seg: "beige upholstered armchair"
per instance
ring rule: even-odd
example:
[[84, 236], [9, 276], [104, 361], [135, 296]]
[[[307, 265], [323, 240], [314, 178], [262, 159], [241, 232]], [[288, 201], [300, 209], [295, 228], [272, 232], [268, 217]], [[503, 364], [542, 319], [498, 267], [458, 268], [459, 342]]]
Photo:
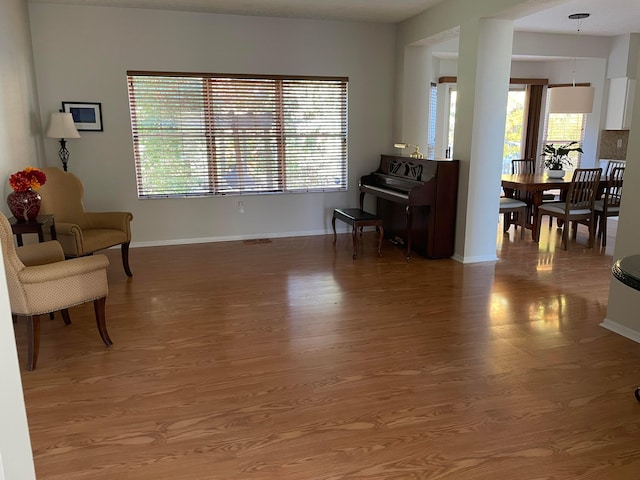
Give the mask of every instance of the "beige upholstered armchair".
[[55, 222], [57, 239], [61, 244], [66, 257], [78, 257], [92, 254], [93, 252], [121, 244], [122, 263], [127, 276], [132, 277], [128, 257], [131, 238], [130, 222], [134, 216], [129, 212], [85, 212], [83, 204], [83, 186], [78, 177], [69, 172], [65, 172], [55, 167], [42, 168], [47, 177], [46, 183], [39, 190], [42, 200], [40, 214], [55, 214]]
[[11, 227], [6, 217], [0, 213], [0, 239], [12, 314], [18, 319], [25, 317], [27, 321], [28, 345], [27, 369], [32, 370], [36, 367], [39, 349], [39, 334], [40, 316], [52, 312], [61, 311], [65, 324], [71, 324], [67, 308], [93, 300], [98, 330], [103, 342], [109, 347], [112, 343], [106, 328], [105, 305], [108, 288], [106, 269], [110, 260], [104, 255], [97, 255], [88, 257], [66, 260], [60, 244], [56, 241], [47, 242], [15, 248]]

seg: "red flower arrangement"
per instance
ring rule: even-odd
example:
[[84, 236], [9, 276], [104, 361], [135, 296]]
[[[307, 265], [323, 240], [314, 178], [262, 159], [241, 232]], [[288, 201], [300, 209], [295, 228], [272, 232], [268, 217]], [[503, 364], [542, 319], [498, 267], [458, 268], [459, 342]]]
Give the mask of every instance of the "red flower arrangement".
[[46, 181], [46, 177], [45, 173], [38, 169], [33, 167], [27, 167], [23, 170], [15, 173], [10, 176], [9, 183], [13, 190], [17, 192], [21, 192], [29, 190], [38, 190]]

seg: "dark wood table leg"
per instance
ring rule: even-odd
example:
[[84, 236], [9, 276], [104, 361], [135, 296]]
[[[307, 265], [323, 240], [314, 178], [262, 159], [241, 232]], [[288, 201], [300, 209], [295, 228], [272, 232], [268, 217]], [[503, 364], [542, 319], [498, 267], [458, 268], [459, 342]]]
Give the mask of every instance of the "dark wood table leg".
[[538, 229], [539, 207], [542, 204], [543, 192], [538, 190], [532, 192], [532, 205], [533, 213], [532, 236], [534, 241], [538, 243], [540, 233]]

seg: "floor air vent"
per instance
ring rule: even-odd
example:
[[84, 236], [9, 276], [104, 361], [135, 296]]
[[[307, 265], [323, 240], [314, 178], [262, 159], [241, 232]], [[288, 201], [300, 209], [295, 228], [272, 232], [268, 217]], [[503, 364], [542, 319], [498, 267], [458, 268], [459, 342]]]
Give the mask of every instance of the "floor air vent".
[[244, 244], [260, 244], [271, 243], [271, 240], [267, 238], [258, 238], [260, 239], [255, 239], [243, 240]]

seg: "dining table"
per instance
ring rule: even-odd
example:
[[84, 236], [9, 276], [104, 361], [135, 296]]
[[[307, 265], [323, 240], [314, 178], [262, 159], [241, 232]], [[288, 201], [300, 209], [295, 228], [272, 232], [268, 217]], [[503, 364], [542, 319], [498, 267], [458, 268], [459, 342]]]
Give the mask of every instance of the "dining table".
[[[537, 227], [539, 214], [538, 208], [543, 202], [543, 192], [551, 190], [555, 190], [560, 192], [559, 198], [563, 199], [568, 191], [572, 181], [572, 172], [567, 172], [563, 178], [555, 178], [549, 177], [545, 174], [503, 174], [501, 178], [502, 189], [507, 197], [516, 198], [516, 192], [518, 192], [519, 199], [527, 198], [530, 203], [530, 212], [525, 223], [526, 227], [532, 230], [532, 239], [537, 242], [539, 239], [539, 232]], [[607, 177], [601, 176], [599, 187], [599, 193], [605, 190], [607, 182]]]

